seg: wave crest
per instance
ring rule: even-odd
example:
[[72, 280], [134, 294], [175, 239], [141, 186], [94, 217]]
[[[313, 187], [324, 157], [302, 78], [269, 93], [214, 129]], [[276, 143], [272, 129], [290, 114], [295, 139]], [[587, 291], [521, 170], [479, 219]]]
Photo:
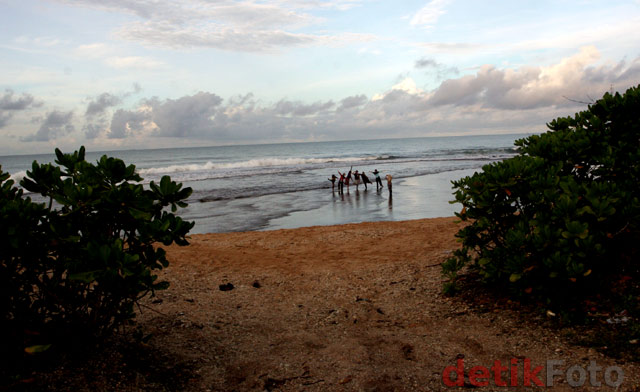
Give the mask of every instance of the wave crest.
[[245, 161], [226, 163], [216, 163], [209, 161], [203, 164], [194, 164], [174, 165], [163, 167], [156, 167], [137, 170], [142, 175], [149, 174], [172, 173], [188, 172], [209, 170], [222, 169], [222, 170], [229, 169], [256, 168], [280, 166], [291, 166], [308, 165], [328, 163], [365, 161], [378, 159], [378, 157], [344, 157], [342, 158], [267, 158], [253, 159]]
[[16, 183], [14, 184], [19, 184], [20, 181], [27, 175], [26, 170], [23, 170], [10, 175], [9, 179], [13, 180]]

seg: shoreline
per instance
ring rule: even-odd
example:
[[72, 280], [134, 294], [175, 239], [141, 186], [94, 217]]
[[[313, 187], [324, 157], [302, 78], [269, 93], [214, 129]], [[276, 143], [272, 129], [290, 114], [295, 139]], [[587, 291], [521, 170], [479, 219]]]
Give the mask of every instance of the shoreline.
[[227, 200], [209, 203], [196, 203], [190, 204], [186, 213], [180, 214], [184, 219], [197, 221], [192, 233], [197, 234], [254, 231], [267, 231], [314, 226], [329, 226], [353, 223], [388, 221], [401, 221], [452, 216], [462, 208], [449, 202], [454, 199], [450, 181], [472, 174], [479, 169], [462, 169], [394, 179], [393, 197], [390, 197], [385, 180], [383, 189], [377, 191], [373, 183], [366, 192], [361, 184], [359, 191], [353, 186], [342, 195], [330, 188], [288, 193], [266, 195], [253, 198]]

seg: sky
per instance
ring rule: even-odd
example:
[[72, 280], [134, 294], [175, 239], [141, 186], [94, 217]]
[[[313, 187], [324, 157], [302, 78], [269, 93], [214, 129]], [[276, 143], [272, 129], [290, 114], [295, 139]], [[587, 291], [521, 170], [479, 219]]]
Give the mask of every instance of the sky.
[[50, 153], [56, 147], [69, 152], [83, 145], [97, 151], [142, 148], [367, 139], [478, 134], [543, 132], [551, 119], [572, 115], [608, 91], [623, 91], [640, 83], [640, 0], [622, 1], [512, 1], [267, 0], [261, 1], [207, 0], [162, 1], [158, 0], [0, 0], [0, 155]]

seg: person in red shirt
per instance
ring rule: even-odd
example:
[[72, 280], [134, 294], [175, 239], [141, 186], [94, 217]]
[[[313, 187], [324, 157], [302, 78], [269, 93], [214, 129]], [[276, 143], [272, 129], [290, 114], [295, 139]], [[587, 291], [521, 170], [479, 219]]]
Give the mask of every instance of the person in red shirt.
[[349, 186], [351, 178], [352, 172], [352, 167], [351, 167], [348, 173], [345, 178], [345, 182], [344, 183], [347, 187], [348, 193], [349, 191]]

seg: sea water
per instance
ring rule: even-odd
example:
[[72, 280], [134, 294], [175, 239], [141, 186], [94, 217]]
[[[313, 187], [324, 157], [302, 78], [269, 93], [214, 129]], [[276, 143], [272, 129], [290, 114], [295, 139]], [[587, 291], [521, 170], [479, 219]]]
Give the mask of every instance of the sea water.
[[[158, 180], [165, 175], [194, 189], [188, 207], [178, 212], [182, 217], [197, 222], [192, 233], [258, 230], [385, 220], [402, 220], [453, 215], [461, 207], [448, 203], [453, 199], [451, 181], [472, 174], [486, 164], [514, 156], [517, 152], [513, 141], [527, 135], [488, 135], [482, 136], [434, 137], [420, 138], [232, 146], [87, 152], [86, 160], [95, 161], [104, 154], [120, 158], [128, 164], [135, 164], [145, 183]], [[17, 182], [24, 176], [34, 160], [43, 163], [55, 161], [54, 155], [0, 156], [0, 165]], [[366, 172], [373, 184], [345, 187], [345, 194], [339, 194], [328, 179], [339, 171], [347, 172], [351, 169]], [[378, 169], [385, 185], [382, 190], [376, 190], [375, 177], [372, 172]], [[389, 174], [393, 177], [393, 193], [389, 194], [384, 176]]]

